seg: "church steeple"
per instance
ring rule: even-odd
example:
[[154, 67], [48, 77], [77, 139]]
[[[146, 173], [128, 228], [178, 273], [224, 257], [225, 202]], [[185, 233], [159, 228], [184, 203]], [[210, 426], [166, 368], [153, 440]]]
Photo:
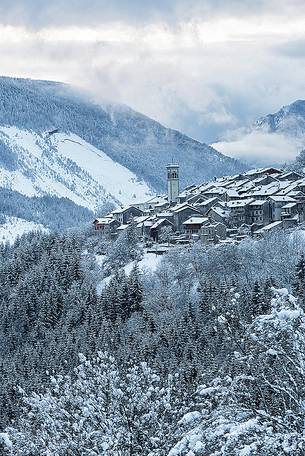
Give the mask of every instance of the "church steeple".
[[168, 164], [167, 167], [167, 172], [168, 194], [168, 202], [171, 203], [176, 202], [179, 194], [179, 165], [177, 164]]

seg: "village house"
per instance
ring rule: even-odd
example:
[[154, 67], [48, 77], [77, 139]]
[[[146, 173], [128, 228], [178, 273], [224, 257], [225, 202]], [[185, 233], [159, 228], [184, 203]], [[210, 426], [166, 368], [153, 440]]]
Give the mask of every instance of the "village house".
[[183, 223], [192, 216], [197, 214], [201, 216], [202, 214], [192, 206], [187, 204], [188, 203], [183, 203], [183, 204], [173, 207], [172, 210], [174, 218], [174, 226], [176, 231], [182, 232], [183, 230]]
[[250, 177], [253, 179], [257, 178], [262, 177], [265, 175], [279, 175], [281, 174], [281, 170], [273, 167], [268, 167], [266, 168], [254, 169], [244, 173], [244, 176], [249, 177]]
[[183, 223], [184, 231], [187, 236], [187, 237], [191, 239], [194, 234], [198, 234], [200, 231], [203, 225], [209, 223], [209, 219], [207, 217], [203, 217], [200, 215], [194, 215], [188, 219], [184, 222]]
[[172, 211], [168, 210], [164, 211], [163, 211], [156, 214], [156, 217], [159, 219], [167, 219], [173, 223], [174, 216]]
[[279, 175], [278, 178], [280, 180], [286, 181], [284, 180], [293, 181], [297, 181], [303, 178], [303, 177], [301, 174], [294, 171], [289, 172], [285, 173]]
[[218, 223], [211, 224], [213, 223], [204, 224], [201, 229], [200, 234], [200, 239], [205, 243], [217, 243], [221, 240], [222, 240], [226, 239], [227, 231], [227, 230], [226, 226], [222, 223]]
[[99, 231], [104, 234], [110, 234], [115, 232], [116, 230], [120, 225], [120, 223], [116, 220], [110, 217], [104, 217], [102, 218], [98, 218], [93, 221], [94, 229], [97, 231]]
[[167, 199], [165, 195], [158, 195], [151, 198], [147, 201], [145, 202], [132, 204], [133, 207], [135, 207], [143, 212], [147, 212], [149, 213], [153, 212], [157, 204], [158, 205], [166, 205], [167, 203]]
[[271, 197], [270, 198], [271, 218], [272, 221], [280, 221], [282, 217], [282, 207], [289, 203], [295, 203], [295, 200], [289, 196], [279, 196], [275, 195]]
[[300, 221], [299, 205], [301, 206], [299, 203], [295, 202], [291, 202], [286, 204], [281, 208], [281, 219], [296, 218], [297, 221]]
[[266, 200], [253, 200], [249, 205], [249, 224], [265, 225], [269, 224], [271, 221], [271, 216], [270, 201]]
[[222, 223], [228, 226], [230, 225], [230, 217], [231, 211], [229, 208], [221, 206], [213, 206], [207, 213], [206, 215], [211, 219], [211, 221], [218, 223]]
[[148, 231], [148, 235], [147, 237], [147, 232], [146, 227], [147, 227], [146, 222], [150, 220], [150, 216], [149, 215], [146, 215], [142, 216], [136, 217], [132, 220], [136, 224], [136, 228], [139, 236], [140, 237], [142, 238], [149, 237], [149, 229]]
[[150, 236], [153, 240], [153, 241], [157, 242], [160, 240], [162, 241], [162, 232], [166, 226], [167, 227], [172, 231], [174, 230], [174, 224], [170, 221], [164, 218], [160, 218], [162, 219], [159, 219], [151, 226], [150, 231]]
[[126, 224], [131, 221], [134, 217], [137, 217], [143, 215], [143, 211], [133, 206], [129, 206], [115, 210], [112, 212], [113, 218], [121, 224]]
[[194, 205], [197, 210], [203, 215], [206, 216], [209, 210], [219, 202], [219, 199], [216, 197], [212, 198], [210, 198]]
[[252, 199], [248, 199], [244, 200], [240, 200], [232, 201], [225, 203], [225, 208], [226, 208], [230, 209], [230, 218], [229, 223], [233, 226], [237, 227], [242, 225], [243, 224], [249, 224], [250, 222], [250, 203], [254, 200]]
[[254, 237], [258, 238], [263, 237], [270, 233], [277, 231], [283, 228], [283, 222], [281, 221], [275, 221], [261, 228], [254, 233]]
[[277, 178], [276, 178], [271, 175], [265, 175], [261, 177], [259, 177], [257, 178], [252, 181], [254, 185], [255, 186], [257, 187], [267, 185], [272, 183], [277, 182]]

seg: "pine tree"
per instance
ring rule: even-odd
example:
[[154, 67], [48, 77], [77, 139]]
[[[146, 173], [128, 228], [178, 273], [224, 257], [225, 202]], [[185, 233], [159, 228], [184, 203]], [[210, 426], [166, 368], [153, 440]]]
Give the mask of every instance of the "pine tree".
[[304, 254], [301, 254], [300, 258], [296, 266], [295, 277], [295, 278], [292, 289], [295, 296], [299, 299], [300, 304], [304, 309], [305, 307], [305, 261]]
[[256, 281], [253, 288], [251, 300], [250, 305], [250, 307], [251, 317], [259, 315], [263, 313], [264, 303], [264, 295], [262, 290], [258, 282], [259, 281]]
[[143, 311], [142, 300], [143, 302], [143, 287], [141, 282], [140, 271], [138, 265], [138, 263], [135, 263], [129, 277], [128, 286], [129, 284], [129, 296], [130, 308], [131, 312], [139, 312]]

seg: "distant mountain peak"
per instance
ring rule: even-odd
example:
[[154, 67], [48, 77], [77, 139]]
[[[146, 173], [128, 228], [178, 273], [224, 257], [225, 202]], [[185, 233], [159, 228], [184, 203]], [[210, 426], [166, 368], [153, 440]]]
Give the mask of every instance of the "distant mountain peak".
[[291, 136], [299, 137], [305, 135], [305, 100], [297, 100], [292, 103], [288, 105], [282, 107], [280, 110], [273, 114], [269, 114], [261, 118], [255, 123], [254, 127], [256, 130], [260, 130], [272, 133], [282, 133], [286, 135]]

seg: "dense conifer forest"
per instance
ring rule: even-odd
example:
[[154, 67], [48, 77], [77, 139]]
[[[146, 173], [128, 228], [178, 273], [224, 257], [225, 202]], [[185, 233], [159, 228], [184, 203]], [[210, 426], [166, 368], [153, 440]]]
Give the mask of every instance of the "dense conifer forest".
[[[305, 415], [304, 403], [305, 335], [305, 236], [302, 230], [271, 235], [260, 241], [246, 240], [238, 245], [206, 246], [199, 242], [188, 248], [174, 248], [164, 257], [155, 271], [144, 271], [136, 264], [143, 254], [132, 225], [113, 243], [99, 234], [81, 230], [64, 234], [26, 234], [12, 246], [2, 245], [0, 257], [0, 438], [3, 454], [24, 455], [170, 455], [259, 455], [304, 454], [305, 442], [303, 427]], [[126, 273], [123, 266], [134, 261], [130, 274]], [[106, 253], [103, 262], [96, 261], [101, 252]]]

